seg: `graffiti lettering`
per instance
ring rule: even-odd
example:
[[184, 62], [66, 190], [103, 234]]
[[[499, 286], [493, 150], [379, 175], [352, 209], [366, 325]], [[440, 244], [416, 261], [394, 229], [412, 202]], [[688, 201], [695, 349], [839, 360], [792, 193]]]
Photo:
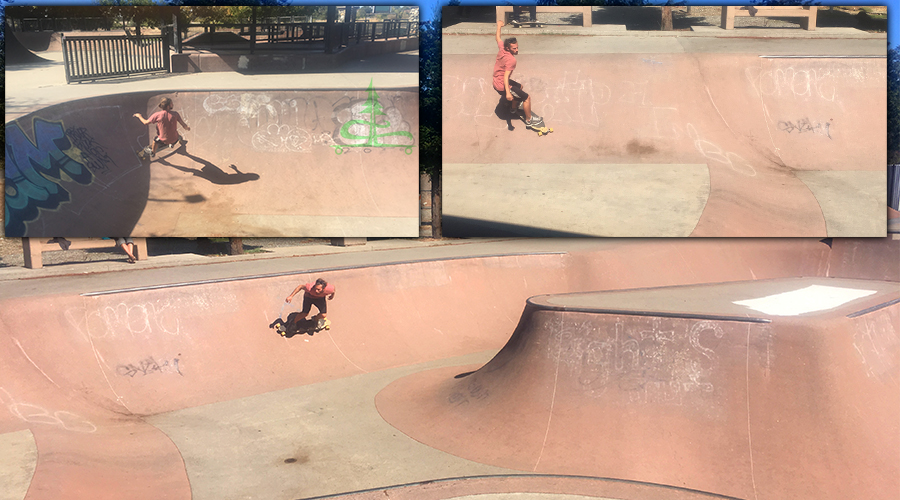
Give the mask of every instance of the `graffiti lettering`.
[[7, 237], [20, 237], [25, 235], [27, 222], [37, 219], [40, 209], [56, 210], [64, 203], [70, 201], [70, 192], [63, 187], [63, 179], [86, 185], [93, 181], [93, 173], [75, 159], [79, 154], [65, 134], [63, 123], [34, 118], [34, 141], [27, 137], [17, 122], [8, 123], [5, 128], [6, 140], [6, 215], [5, 225]]
[[559, 317], [543, 325], [554, 331], [548, 350], [549, 357], [568, 367], [569, 372], [584, 393], [593, 397], [601, 397], [612, 387], [624, 392], [629, 403], [657, 403], [681, 405], [692, 395], [713, 392], [715, 388], [710, 378], [718, 363], [714, 343], [702, 339], [723, 337], [724, 332], [717, 323], [710, 321], [696, 322], [689, 326], [682, 322], [673, 320], [668, 327], [663, 327], [661, 320], [654, 320], [650, 323], [628, 323], [618, 320], [606, 331], [595, 327], [589, 322], [567, 324]]
[[[350, 112], [350, 118], [341, 125], [339, 134], [344, 144], [334, 146], [336, 154], [341, 154], [346, 146], [352, 146], [368, 148], [376, 148], [401, 147], [405, 149], [406, 154], [411, 154], [414, 141], [413, 135], [409, 130], [409, 123], [403, 122], [396, 107], [385, 109], [379, 101], [377, 93], [374, 89], [372, 80], [370, 80], [367, 99], [363, 102], [350, 103], [347, 108]], [[335, 117], [340, 114], [336, 108]]]
[[825, 136], [831, 139], [830, 130], [830, 123], [813, 123], [807, 118], [800, 118], [796, 122], [790, 121], [778, 121], [778, 129], [784, 132], [791, 133], [796, 132], [801, 134], [806, 133], [811, 133]]
[[116, 369], [116, 373], [121, 376], [127, 376], [133, 378], [140, 373], [143, 376], [155, 373], [173, 372], [183, 376], [179, 366], [179, 358], [173, 358], [171, 362], [168, 360], [157, 361], [150, 356], [136, 364], [117, 365]]
[[155, 332], [177, 335], [181, 333], [180, 324], [177, 316], [167, 313], [172, 306], [167, 302], [151, 302], [139, 304], [128, 304], [123, 302], [118, 304], [103, 306], [93, 310], [71, 309], [66, 311], [65, 315], [70, 324], [80, 331], [85, 339], [115, 337], [121, 334], [140, 335], [149, 335]]
[[61, 410], [52, 412], [40, 406], [16, 401], [9, 392], [0, 386], [0, 403], [5, 404], [11, 414], [25, 422], [58, 426], [71, 432], [93, 433], [97, 430], [96, 426], [82, 417], [72, 412]]
[[96, 172], [105, 173], [109, 172], [109, 165], [115, 165], [103, 146], [98, 143], [85, 127], [70, 127], [65, 131], [70, 140], [81, 152], [81, 158], [89, 169]]

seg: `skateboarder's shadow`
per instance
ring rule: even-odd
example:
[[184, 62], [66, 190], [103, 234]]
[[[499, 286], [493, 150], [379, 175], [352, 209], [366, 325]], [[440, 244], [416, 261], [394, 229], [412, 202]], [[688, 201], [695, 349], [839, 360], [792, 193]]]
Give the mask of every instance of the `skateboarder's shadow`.
[[506, 120], [509, 131], [516, 130], [512, 123], [512, 120], [520, 120], [520, 115], [518, 111], [513, 112], [511, 109], [510, 103], [505, 97], [501, 96], [495, 109], [495, 114], [502, 120]]
[[242, 172], [233, 164], [228, 166], [236, 173], [228, 173], [205, 159], [198, 157], [187, 152], [183, 144], [174, 152], [203, 165], [200, 169], [175, 165], [163, 159], [158, 160], [158, 162], [184, 172], [191, 173], [196, 176], [204, 179], [214, 184], [223, 185], [229, 185], [238, 184], [259, 179], [261, 175], [254, 173], [246, 173]]

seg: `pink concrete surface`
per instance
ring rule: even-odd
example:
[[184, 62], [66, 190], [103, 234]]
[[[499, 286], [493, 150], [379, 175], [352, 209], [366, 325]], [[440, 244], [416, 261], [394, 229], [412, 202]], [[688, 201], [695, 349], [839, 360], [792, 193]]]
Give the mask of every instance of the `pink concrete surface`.
[[[0, 434], [28, 429], [34, 436], [38, 452], [37, 466], [26, 499], [161, 498], [190, 498], [190, 489], [179, 450], [165, 434], [142, 420], [144, 416], [432, 360], [500, 348], [507, 342], [527, 298], [539, 294], [759, 279], [793, 276], [827, 276], [833, 267], [848, 275], [865, 272], [873, 255], [896, 256], [898, 241], [854, 240], [830, 248], [817, 240], [620, 240], [578, 252], [484, 257], [405, 263], [304, 274], [90, 296], [58, 295], [3, 300], [0, 312]], [[285, 296], [298, 284], [321, 276], [336, 284], [338, 295], [329, 305], [332, 330], [320, 333], [309, 344], [279, 337], [267, 326], [280, 313]], [[900, 268], [878, 279], [900, 280]], [[524, 437], [536, 431], [531, 427], [518, 429]], [[862, 251], [880, 244], [891, 250]], [[540, 382], [530, 390], [543, 390]]]
[[[374, 81], [374, 95], [365, 90], [305, 91], [300, 90], [139, 92], [83, 99], [50, 106], [7, 123], [7, 204], [6, 235], [35, 237], [170, 236], [410, 236], [418, 236], [418, 92], [414, 89], [379, 89]], [[156, 135], [155, 126], [144, 126], [132, 114], [152, 115], [163, 97], [169, 97], [191, 131], [178, 127], [187, 144], [178, 150], [162, 149], [152, 161], [141, 160], [136, 153], [148, 145]], [[77, 182], [59, 174], [39, 176], [37, 165], [50, 172], [62, 165], [85, 176]], [[375, 146], [368, 147], [370, 131], [377, 135]], [[369, 128], [374, 112], [378, 130]]]
[[555, 132], [539, 139], [519, 121], [513, 120], [514, 132], [495, 112], [499, 99], [489, 77], [494, 55], [445, 55], [443, 59], [443, 147], [445, 164], [571, 163], [576, 164], [635, 163], [706, 164], [709, 168], [711, 194], [691, 236], [825, 236], [825, 220], [815, 195], [795, 173], [801, 171], [883, 171], [886, 160], [886, 72], [884, 59], [770, 58], [747, 54], [529, 54], [521, 53], [514, 77], [532, 97], [532, 108]]
[[[900, 426], [900, 381], [896, 376], [900, 361], [900, 286], [893, 282], [888, 292], [857, 301], [853, 311], [891, 304], [868, 314], [848, 319], [848, 308], [800, 317], [772, 318], [770, 323], [647, 314], [547, 310], [539, 299], [531, 299], [513, 336], [496, 357], [483, 367], [454, 367], [422, 372], [395, 381], [376, 397], [376, 405], [386, 421], [419, 441], [468, 460], [535, 473], [613, 478], [690, 489], [737, 498], [778, 499], [891, 498], [900, 488]], [[671, 300], [677, 310], [680, 288], [671, 288]], [[747, 282], [743, 288], [751, 291], [758, 282]]]

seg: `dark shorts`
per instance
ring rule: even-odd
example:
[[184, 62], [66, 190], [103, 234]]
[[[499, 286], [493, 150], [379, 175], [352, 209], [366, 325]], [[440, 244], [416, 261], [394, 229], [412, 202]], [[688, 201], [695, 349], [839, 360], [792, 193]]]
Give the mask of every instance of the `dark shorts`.
[[[519, 101], [523, 101], [527, 100], [529, 96], [522, 88], [521, 84], [513, 80], [509, 80], [511, 94], [513, 95], [514, 100]], [[505, 97], [505, 90], [496, 90], [500, 95]]]
[[176, 144], [181, 138], [180, 134], [179, 134], [176, 140], [172, 143], [166, 143], [163, 141], [157, 136], [154, 140], [154, 142], [161, 146], [168, 146], [172, 144]]
[[327, 308], [326, 297], [322, 297], [318, 298], [307, 295], [304, 295], [304, 303], [302, 311], [302, 315], [303, 314], [309, 313], [312, 305], [315, 305], [320, 313], [327, 313]]
[[123, 245], [127, 243], [129, 244], [133, 244], [133, 239], [129, 237], [124, 238], [120, 237], [116, 238], [116, 242], [119, 246]]

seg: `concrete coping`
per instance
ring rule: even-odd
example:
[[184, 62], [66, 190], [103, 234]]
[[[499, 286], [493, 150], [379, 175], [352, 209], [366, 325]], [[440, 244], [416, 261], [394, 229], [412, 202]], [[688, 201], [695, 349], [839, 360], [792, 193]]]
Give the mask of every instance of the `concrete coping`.
[[[806, 39], [850, 38], [857, 39], [887, 39], [887, 33], [872, 33], [853, 28], [837, 27], [820, 27], [812, 31], [795, 28], [738, 28], [727, 30], [717, 26], [692, 26], [690, 31], [650, 31], [628, 30], [625, 25], [596, 25], [587, 28], [578, 26], [550, 26], [545, 24], [543, 28], [518, 28], [504, 27], [503, 35], [530, 35], [597, 36], [623, 36], [641, 38], [670, 37], [711, 37], [734, 38], [773, 38]], [[481, 26], [474, 23], [464, 23], [464, 27], [454, 26], [442, 29], [442, 34], [475, 35], [494, 35], [496, 26]]]
[[762, 323], [769, 323], [780, 318], [817, 315], [856, 317], [896, 303], [900, 302], [900, 286], [895, 283], [864, 280], [829, 278], [788, 278], [766, 280], [595, 292], [535, 296], [528, 299], [528, 304], [539, 309], [561, 311], [700, 319]]

